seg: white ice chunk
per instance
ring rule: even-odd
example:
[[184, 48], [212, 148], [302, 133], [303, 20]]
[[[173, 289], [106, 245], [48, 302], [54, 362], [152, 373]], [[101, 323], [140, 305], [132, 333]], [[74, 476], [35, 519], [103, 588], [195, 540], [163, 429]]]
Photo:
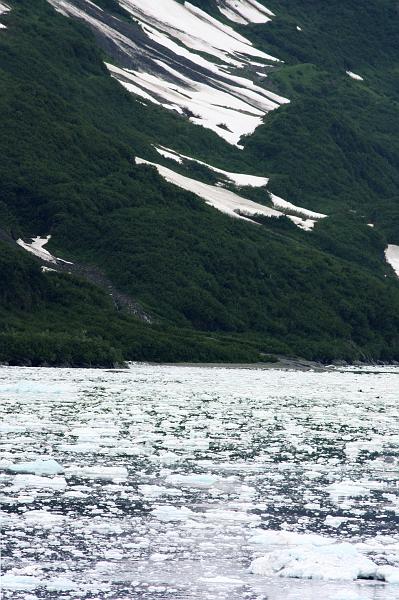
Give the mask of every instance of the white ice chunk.
[[347, 543], [337, 543], [329, 545], [316, 547], [311, 545], [272, 551], [265, 556], [255, 559], [252, 563], [250, 568], [251, 572], [260, 575], [308, 579], [346, 581], [361, 578], [378, 578], [379, 567], [372, 561], [358, 552], [354, 545]]
[[46, 529], [50, 529], [63, 523], [64, 519], [62, 515], [52, 513], [45, 510], [33, 510], [24, 514], [24, 518], [28, 525], [38, 526]]
[[70, 579], [64, 578], [53, 578], [46, 581], [46, 587], [48, 591], [55, 592], [62, 592], [76, 590], [78, 589], [78, 585]]
[[14, 479], [11, 489], [17, 491], [21, 489], [28, 488], [50, 489], [57, 491], [61, 491], [65, 489], [67, 485], [65, 478], [60, 476], [51, 478], [52, 477], [46, 477], [30, 474], [17, 474]]
[[42, 458], [34, 461], [10, 465], [7, 470], [16, 473], [24, 473], [38, 475], [56, 475], [61, 474], [65, 471], [62, 465], [61, 465], [53, 459]]
[[219, 522], [219, 521], [223, 522], [225, 521], [229, 522], [250, 523], [252, 524], [261, 521], [261, 517], [259, 515], [238, 511], [218, 509], [213, 509], [205, 512], [204, 515], [207, 520]]
[[164, 506], [159, 506], [154, 509], [151, 514], [159, 520], [164, 522], [185, 521], [193, 517], [194, 515], [193, 511], [185, 507], [180, 508], [172, 506], [166, 505], [162, 505]]
[[357, 482], [347, 479], [340, 482], [336, 482], [328, 486], [327, 487], [327, 491], [331, 494], [332, 498], [336, 500], [340, 498], [355, 498], [370, 495], [371, 491], [371, 486], [365, 483]]
[[173, 474], [167, 477], [166, 480], [167, 483], [177, 486], [197, 488], [203, 489], [207, 489], [214, 486], [219, 480], [218, 476], [210, 474], [191, 474], [187, 475]]
[[260, 531], [250, 539], [250, 542], [254, 544], [268, 546], [306, 546], [311, 545], [317, 547], [333, 544], [334, 540], [317, 534], [306, 534], [282, 530], [266, 530], [264, 531]]
[[1, 576], [0, 577], [0, 590], [4, 589], [11, 590], [16, 590], [26, 591], [33, 590], [37, 588], [42, 585], [42, 581], [40, 578], [33, 576], [25, 576], [10, 574], [6, 574]]
[[74, 467], [69, 468], [66, 472], [69, 476], [73, 476], [77, 477], [90, 479], [113, 480], [124, 480], [128, 478], [128, 470], [124, 467], [109, 467], [101, 465], [92, 465], [94, 466]]

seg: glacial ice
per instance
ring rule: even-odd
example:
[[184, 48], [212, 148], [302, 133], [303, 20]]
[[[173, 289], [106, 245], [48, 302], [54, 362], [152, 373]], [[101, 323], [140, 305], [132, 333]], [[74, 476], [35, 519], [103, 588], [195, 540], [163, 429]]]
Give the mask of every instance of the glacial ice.
[[[257, 600], [266, 596], [271, 600], [398, 600], [399, 536], [396, 523], [399, 507], [396, 483], [399, 428], [397, 417], [397, 370], [392, 367], [336, 370], [323, 373], [251, 369], [133, 365], [118, 377], [103, 370], [0, 368], [1, 469], [0, 492], [2, 529], [3, 600], [102, 598], [121, 600], [123, 588], [132, 599]], [[64, 467], [65, 474], [12, 473], [7, 467], [49, 459]], [[69, 447], [88, 444], [89, 452], [73, 453]], [[118, 451], [137, 447], [135, 455]]]

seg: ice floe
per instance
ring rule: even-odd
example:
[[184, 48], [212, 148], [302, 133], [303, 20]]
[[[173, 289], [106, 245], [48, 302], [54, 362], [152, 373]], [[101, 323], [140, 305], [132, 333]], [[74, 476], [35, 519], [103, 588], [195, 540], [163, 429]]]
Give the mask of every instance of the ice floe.
[[[78, 598], [105, 598], [119, 600], [125, 592], [132, 598], [183, 598], [189, 600], [252, 600], [267, 597], [271, 600], [397, 600], [399, 555], [397, 472], [398, 423], [397, 414], [397, 368], [338, 369], [323, 373], [250, 369], [135, 365], [117, 376], [104, 370], [0, 368], [1, 469], [0, 480], [1, 521], [6, 535], [2, 537], [3, 598], [33, 600], [37, 597]], [[10, 472], [7, 467], [49, 459], [65, 467], [64, 475], [42, 475]], [[85, 454], [71, 452], [69, 447], [86, 444], [91, 450]], [[144, 450], [133, 456], [116, 451], [136, 448]], [[90, 475], [108, 469], [106, 479]]]
[[253, 573], [264, 576], [271, 575], [282, 577], [301, 579], [332, 580], [339, 581], [350, 581], [360, 579], [372, 579], [394, 583], [399, 580], [399, 568], [392, 567], [388, 568], [379, 566], [374, 562], [360, 553], [353, 544], [346, 542], [338, 542], [320, 546], [308, 545], [295, 546], [283, 549], [273, 550], [264, 556], [256, 559], [251, 563], [250, 569]]
[[28, 462], [24, 462], [8, 466], [7, 470], [16, 473], [24, 473], [38, 475], [57, 475], [62, 474], [64, 470], [63, 466], [53, 459], [41, 458], [34, 461]]
[[128, 476], [128, 471], [126, 467], [112, 467], [100, 465], [92, 465], [94, 466], [70, 467], [66, 470], [66, 475], [82, 478], [106, 480], [125, 480]]
[[54, 478], [30, 474], [17, 474], [14, 478], [12, 485], [12, 490], [18, 490], [26, 488], [48, 489], [55, 490], [64, 490], [67, 485], [65, 478], [61, 476], [52, 477]]
[[195, 514], [191, 510], [185, 507], [180, 508], [173, 506], [164, 505], [153, 508], [152, 515], [159, 520], [165, 522], [181, 521], [185, 521], [191, 518]]
[[207, 489], [212, 487], [221, 479], [217, 476], [209, 474], [189, 474], [185, 475], [179, 474], [171, 474], [166, 479], [166, 483], [176, 486], [190, 487], [203, 489]]

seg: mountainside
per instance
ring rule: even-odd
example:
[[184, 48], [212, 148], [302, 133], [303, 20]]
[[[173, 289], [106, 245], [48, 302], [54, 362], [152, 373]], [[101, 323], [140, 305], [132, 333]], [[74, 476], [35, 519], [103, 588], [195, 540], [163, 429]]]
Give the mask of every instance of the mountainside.
[[2, 155], [0, 166], [0, 360], [18, 364], [112, 364], [126, 360], [247, 361], [272, 360], [271, 354], [291, 354], [319, 360], [399, 360], [399, 279], [399, 222], [399, 18], [396, 2], [388, 0], [346, 0], [332, 6], [320, 0], [197, 0], [191, 3], [168, 0], [12, 0], [0, 1], [0, 140]]

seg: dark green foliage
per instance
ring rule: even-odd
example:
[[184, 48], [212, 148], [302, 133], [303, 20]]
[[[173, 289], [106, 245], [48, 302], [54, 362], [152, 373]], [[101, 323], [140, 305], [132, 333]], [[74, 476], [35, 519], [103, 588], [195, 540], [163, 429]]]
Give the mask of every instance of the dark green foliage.
[[[340, 56], [333, 58], [329, 38], [315, 61], [315, 44], [323, 44], [323, 18], [316, 10], [321, 3], [283, 2], [272, 25], [248, 27], [246, 34], [288, 62], [272, 76], [275, 87], [292, 98], [291, 104], [268, 116], [266, 123], [247, 139], [243, 153], [211, 133], [159, 108], [140, 104], [109, 76], [93, 37], [83, 26], [54, 12], [44, 0], [19, 0], [6, 17], [8, 28], [0, 33], [0, 149], [0, 228], [16, 237], [52, 233], [50, 249], [66, 259], [102, 269], [120, 290], [132, 295], [157, 318], [152, 327], [116, 310], [103, 292], [69, 275], [43, 274], [33, 259], [5, 246], [0, 261], [0, 360], [23, 364], [111, 365], [124, 359], [163, 361], [243, 361], [272, 360], [268, 354], [295, 354], [328, 362], [337, 358], [399, 359], [399, 285], [382, 257], [386, 241], [398, 241], [399, 134], [392, 79], [381, 92], [377, 67], [387, 66], [382, 50], [376, 51], [377, 59], [362, 65], [367, 82], [357, 85], [345, 75], [345, 67], [357, 70], [357, 63], [344, 65]], [[226, 169], [271, 175], [271, 189], [291, 201], [331, 215], [310, 234], [298, 230], [286, 219], [259, 219], [260, 226], [230, 219], [210, 208], [193, 195], [164, 182], [152, 168], [134, 165], [134, 155], [155, 159], [151, 143], [161, 143]], [[302, 10], [315, 32], [301, 45], [294, 41], [296, 16]], [[210, 174], [197, 165], [190, 168], [195, 177], [211, 180]], [[389, 33], [387, 44], [392, 58], [397, 44]], [[367, 229], [367, 221], [377, 224], [376, 230]], [[343, 47], [351, 48], [344, 35]]]

